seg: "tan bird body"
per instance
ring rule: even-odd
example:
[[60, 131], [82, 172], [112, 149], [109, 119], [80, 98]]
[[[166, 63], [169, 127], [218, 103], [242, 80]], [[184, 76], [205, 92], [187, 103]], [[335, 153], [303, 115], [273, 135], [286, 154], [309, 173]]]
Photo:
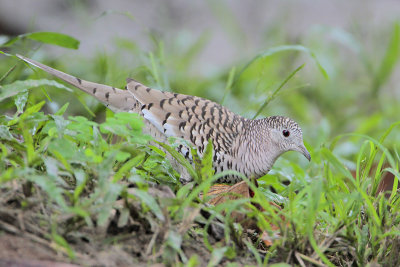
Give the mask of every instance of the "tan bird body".
[[[127, 79], [126, 91], [109, 86], [86, 81], [57, 70], [28, 58], [18, 55], [21, 59], [63, 80], [95, 97], [114, 112], [133, 112], [141, 114], [145, 119], [146, 127], [145, 131], [159, 141], [165, 142], [168, 137], [180, 137], [198, 149], [201, 156], [210, 138], [214, 146], [213, 165], [216, 172], [227, 170], [235, 170], [251, 178], [258, 178], [266, 174], [280, 155], [289, 150], [299, 151], [310, 160], [310, 155], [303, 144], [302, 132], [297, 123], [287, 117], [275, 116], [257, 120], [250, 120], [242, 117], [230, 111], [226, 108], [212, 101], [198, 97], [161, 91], [152, 89], [132, 79]], [[180, 165], [173, 161], [173, 165], [181, 175], [181, 180], [185, 182], [190, 179], [187, 172]], [[240, 181], [239, 176], [230, 175], [222, 178], [218, 182], [234, 183]], [[191, 159], [190, 150], [183, 142], [178, 149], [185, 157]]]

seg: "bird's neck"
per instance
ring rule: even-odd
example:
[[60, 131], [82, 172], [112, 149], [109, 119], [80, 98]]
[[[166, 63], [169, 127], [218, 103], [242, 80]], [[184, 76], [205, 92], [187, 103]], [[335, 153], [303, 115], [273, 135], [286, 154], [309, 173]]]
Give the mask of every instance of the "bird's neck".
[[241, 143], [239, 153], [242, 159], [242, 163], [244, 167], [244, 172], [246, 176], [252, 176], [256, 178], [260, 177], [268, 173], [274, 163], [281, 153], [271, 140], [270, 135], [270, 128], [261, 120], [248, 120], [246, 130], [241, 137]]

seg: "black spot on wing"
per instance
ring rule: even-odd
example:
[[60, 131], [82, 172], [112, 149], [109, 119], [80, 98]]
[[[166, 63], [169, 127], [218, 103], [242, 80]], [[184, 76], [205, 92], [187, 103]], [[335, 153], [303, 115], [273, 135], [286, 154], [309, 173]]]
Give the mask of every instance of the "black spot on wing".
[[94, 96], [95, 95], [97, 90], [96, 86], [95, 89], [94, 87], [92, 92]]
[[189, 132], [190, 134], [190, 140], [194, 145], [195, 143], [195, 138], [193, 134], [193, 132], [196, 126], [196, 123], [194, 123], [191, 127]]
[[165, 101], [168, 99], [162, 99], [160, 102], [160, 106], [162, 110], [165, 103]]
[[162, 125], [165, 125], [166, 124], [168, 119], [171, 114], [171, 112], [168, 112], [165, 117], [165, 118], [162, 123]]
[[227, 129], [227, 126], [229, 119], [227, 115], [223, 123], [223, 128], [226, 129]]
[[106, 94], [105, 92], [105, 97], [108, 102], [109, 98], [109, 92], [107, 92]]
[[186, 125], [186, 121], [184, 121], [180, 123], [178, 127], [180, 131], [182, 129], [183, 130]]
[[76, 78], [76, 79], [80, 85], [82, 84], [82, 80], [80, 78]]
[[206, 102], [204, 106], [203, 105], [201, 115], [202, 119], [205, 119], [207, 104], [209, 103]]
[[192, 99], [192, 97], [188, 96], [186, 97], [181, 100], [182, 104], [185, 104], [185, 101]]

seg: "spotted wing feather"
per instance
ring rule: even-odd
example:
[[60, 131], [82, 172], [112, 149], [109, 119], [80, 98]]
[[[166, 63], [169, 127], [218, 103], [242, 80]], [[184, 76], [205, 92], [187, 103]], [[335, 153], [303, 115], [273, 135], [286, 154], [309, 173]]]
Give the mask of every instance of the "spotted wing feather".
[[232, 148], [244, 119], [224, 107], [212, 101], [198, 97], [155, 90], [145, 86], [132, 79], [128, 79], [127, 88], [139, 102], [142, 106], [142, 110], [143, 116], [153, 124], [162, 132], [167, 136], [179, 137], [188, 141], [197, 148], [201, 155], [210, 138], [212, 140], [215, 152], [214, 157], [215, 160], [223, 160], [222, 156], [231, 158], [235, 152]]

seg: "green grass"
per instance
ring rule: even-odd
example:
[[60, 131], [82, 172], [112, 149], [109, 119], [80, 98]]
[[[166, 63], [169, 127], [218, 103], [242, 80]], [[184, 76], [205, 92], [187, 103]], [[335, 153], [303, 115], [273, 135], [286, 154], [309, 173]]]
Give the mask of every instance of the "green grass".
[[[208, 77], [197, 76], [188, 70], [209, 38], [203, 35], [195, 43], [187, 43], [184, 52], [174, 50], [174, 46], [155, 39], [152, 51], [141, 51], [133, 41], [120, 39], [115, 42], [120, 51], [113, 54], [99, 53], [91, 59], [55, 60], [48, 59], [42, 47], [43, 43], [76, 48], [77, 42], [67, 36], [35, 33], [18, 37], [3, 45], [11, 54], [18, 53], [28, 56], [35, 56], [45, 63], [82, 78], [123, 88], [126, 77], [132, 77], [152, 87], [210, 98], [248, 117], [279, 114], [291, 116], [302, 125], [306, 144], [312, 155], [312, 163], [307, 163], [295, 153], [287, 153], [274, 166], [273, 170], [259, 180], [259, 189], [250, 184], [256, 195], [251, 199], [240, 199], [209, 207], [197, 195], [207, 191], [220, 174], [213, 175], [210, 166], [211, 154], [197, 161], [195, 167], [187, 166], [198, 184], [182, 186], [162, 151], [148, 144], [150, 137], [141, 133], [142, 120], [134, 114], [109, 112], [90, 97], [73, 90], [36, 69], [31, 70], [14, 57], [2, 56], [0, 98], [0, 189], [8, 195], [0, 198], [2, 209], [14, 207], [20, 210], [38, 230], [30, 232], [53, 244], [53, 248], [75, 262], [84, 264], [79, 238], [84, 236], [92, 246], [121, 244], [127, 246], [123, 239], [147, 237], [142, 254], [131, 254], [134, 262], [177, 264], [192, 266], [199, 264], [212, 266], [220, 263], [260, 265], [275, 263], [304, 265], [361, 266], [377, 263], [387, 266], [397, 266], [400, 245], [398, 181], [399, 175], [398, 131], [400, 107], [390, 91], [390, 80], [399, 58], [399, 26], [395, 22], [384, 45], [376, 40], [374, 48], [381, 57], [377, 60], [353, 34], [336, 29], [320, 29], [299, 44], [271, 47], [249, 59], [243, 59], [237, 65]], [[271, 247], [265, 247], [259, 239], [259, 233], [251, 233], [231, 217], [233, 211], [240, 211], [256, 222], [258, 227], [277, 237]], [[386, 193], [377, 191], [382, 180], [388, 173], [394, 176], [394, 187]], [[177, 196], [166, 198], [160, 197], [156, 184], [168, 186]], [[202, 248], [208, 253], [187, 253], [191, 242]], [[348, 46], [352, 48], [352, 56], [358, 61], [353, 65], [346, 60]], [[223, 239], [219, 240], [211, 230], [214, 226], [223, 229]], [[100, 231], [103, 239], [97, 240], [93, 230]], [[280, 204], [282, 210], [270, 205], [270, 201]], [[328, 43], [328, 38], [336, 38], [337, 43]], [[126, 57], [136, 65], [127, 65]], [[167, 151], [174, 144], [164, 144]], [[255, 208], [254, 203], [262, 207], [264, 211]], [[272, 230], [271, 225], [278, 226], [278, 231]], [[1, 231], [8, 232], [2, 223]]]

